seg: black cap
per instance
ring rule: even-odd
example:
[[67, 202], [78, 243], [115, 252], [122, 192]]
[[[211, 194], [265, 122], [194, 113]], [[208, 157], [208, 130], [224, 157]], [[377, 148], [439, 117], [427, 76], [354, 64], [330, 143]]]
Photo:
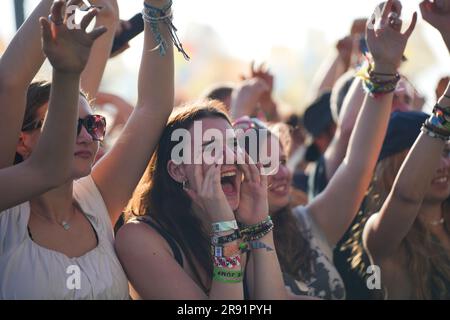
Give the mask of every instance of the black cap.
[[314, 137], [316, 137], [327, 130], [334, 122], [332, 117], [330, 105], [331, 92], [323, 94], [312, 103], [306, 110], [303, 117], [303, 123], [306, 130]]
[[420, 133], [421, 128], [423, 124], [429, 117], [429, 115], [425, 113], [416, 111], [409, 111], [407, 112], [393, 112], [390, 119], [386, 135], [379, 158], [379, 161], [398, 153], [411, 148]]

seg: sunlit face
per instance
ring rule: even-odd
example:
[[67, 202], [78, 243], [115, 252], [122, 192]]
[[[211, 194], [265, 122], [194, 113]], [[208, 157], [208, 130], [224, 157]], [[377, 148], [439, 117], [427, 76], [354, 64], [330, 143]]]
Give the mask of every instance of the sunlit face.
[[440, 165], [434, 176], [429, 189], [425, 197], [425, 201], [434, 202], [442, 202], [446, 200], [450, 195], [450, 145], [447, 145], [441, 157]]
[[[235, 147], [237, 142], [234, 131], [229, 122], [224, 119], [218, 117], [204, 118], [196, 123], [201, 124], [202, 132], [196, 131], [193, 125], [189, 131], [191, 138], [191, 161], [195, 156], [194, 146], [200, 139], [203, 158], [202, 164], [193, 164], [192, 160], [190, 164], [183, 164], [189, 186], [191, 189], [196, 190], [196, 182], [194, 173], [197, 166], [202, 166], [203, 178], [213, 164], [207, 163], [208, 159], [220, 158], [227, 159], [227, 163], [221, 166], [221, 183], [222, 189], [230, 206], [233, 211], [237, 209], [239, 205], [240, 195], [240, 187], [242, 179], [242, 174], [236, 165], [236, 160]], [[214, 131], [218, 133], [217, 137], [207, 137], [203, 134], [210, 129], [215, 129]], [[218, 139], [222, 139], [220, 143]], [[218, 155], [216, 151], [220, 152]]]
[[[72, 178], [75, 180], [90, 174], [98, 148], [98, 142], [94, 141], [83, 125], [80, 135], [77, 136], [74, 151], [74, 160], [72, 170]], [[24, 142], [30, 150], [30, 153], [24, 155], [24, 159], [29, 157], [36, 146], [41, 136], [42, 129], [37, 129], [33, 131], [23, 132], [23, 136]], [[92, 113], [91, 108], [87, 100], [80, 95], [79, 104], [79, 118], [83, 118]], [[44, 119], [49, 105], [47, 104], [38, 109], [36, 121]]]
[[267, 148], [268, 150], [267, 155], [270, 157], [272, 154], [271, 149], [273, 145], [279, 146], [276, 151], [279, 157], [279, 162], [276, 167], [278, 168], [268, 176], [268, 197], [269, 209], [270, 215], [285, 207], [289, 204], [290, 200], [291, 185], [292, 179], [292, 174], [287, 166], [287, 157], [284, 149], [282, 145], [276, 136], [270, 134], [270, 139], [267, 140]]

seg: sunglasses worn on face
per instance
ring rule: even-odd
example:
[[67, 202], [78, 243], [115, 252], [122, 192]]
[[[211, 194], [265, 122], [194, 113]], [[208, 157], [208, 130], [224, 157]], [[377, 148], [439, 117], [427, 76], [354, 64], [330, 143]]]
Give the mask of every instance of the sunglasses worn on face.
[[[98, 141], [102, 142], [104, 138], [106, 131], [106, 120], [103, 116], [97, 115], [89, 115], [84, 118], [78, 120], [77, 131], [77, 135], [79, 135], [83, 126], [91, 136], [94, 141]], [[44, 122], [44, 118], [38, 121], [25, 126], [21, 131], [30, 131], [42, 128]]]

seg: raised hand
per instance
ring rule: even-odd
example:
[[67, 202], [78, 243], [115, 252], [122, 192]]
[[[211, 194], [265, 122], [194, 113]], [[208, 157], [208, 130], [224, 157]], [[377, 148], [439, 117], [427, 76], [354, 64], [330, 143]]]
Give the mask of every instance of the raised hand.
[[[43, 50], [55, 70], [68, 73], [81, 73], [87, 64], [92, 46], [96, 39], [106, 32], [106, 27], [99, 27], [87, 34], [86, 28], [98, 13], [98, 9], [91, 9], [83, 18], [79, 26], [68, 23], [73, 20], [75, 12], [66, 12], [66, 5], [64, 1], [58, 1], [53, 4], [49, 18], [41, 18], [40, 21], [42, 30], [43, 46]], [[82, 0], [72, 0], [67, 2], [67, 7], [80, 5]]]
[[401, 12], [401, 5], [399, 1], [389, 0], [385, 4], [380, 15], [375, 14], [369, 21], [367, 27], [366, 34], [368, 46], [378, 72], [391, 73], [395, 73], [400, 65], [407, 42], [415, 27], [417, 20], [417, 13], [415, 12], [412, 18], [412, 21], [405, 33], [401, 33], [402, 21], [400, 18]]
[[267, 180], [267, 176], [261, 174], [261, 165], [257, 164], [255, 165], [248, 155], [243, 151], [245, 158], [245, 164], [239, 164], [238, 166], [245, 176], [240, 188], [240, 199], [239, 206], [236, 213], [236, 219], [243, 224], [250, 225], [256, 224], [264, 220], [268, 215], [268, 198], [267, 191], [268, 187]]
[[426, 21], [440, 32], [446, 42], [447, 45], [450, 49], [450, 0], [434, 0], [436, 1], [424, 0], [420, 5], [421, 13], [425, 21]]
[[206, 173], [203, 173], [203, 165], [196, 165], [194, 169], [194, 186], [188, 186], [183, 188], [194, 203], [204, 211], [208, 216], [210, 221], [213, 222], [233, 220], [234, 218], [233, 212], [222, 189], [221, 180], [221, 165], [217, 164], [213, 164], [207, 169]]
[[270, 88], [265, 81], [259, 78], [252, 78], [243, 82], [233, 93], [231, 105], [231, 110], [232, 116], [235, 120], [243, 116], [250, 116], [254, 115], [259, 102], [261, 98], [264, 93], [269, 92]]

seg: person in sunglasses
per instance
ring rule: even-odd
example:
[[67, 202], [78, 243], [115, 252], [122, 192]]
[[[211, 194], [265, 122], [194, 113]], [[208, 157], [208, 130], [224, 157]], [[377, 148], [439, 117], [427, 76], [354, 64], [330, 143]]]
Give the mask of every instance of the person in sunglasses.
[[[129, 299], [128, 281], [115, 254], [113, 228], [144, 171], [173, 106], [173, 46], [167, 46], [165, 55], [161, 57], [157, 51], [151, 50], [156, 46], [151, 29], [146, 28], [139, 84], [139, 101], [116, 145], [93, 167], [95, 156], [105, 132], [105, 120], [93, 114], [87, 99], [79, 91], [79, 114], [70, 124], [78, 135], [53, 146], [60, 149], [61, 144], [71, 145], [70, 160], [63, 165], [64, 178], [2, 207], [0, 218], [0, 298], [21, 299]], [[50, 124], [50, 113], [46, 117], [49, 94], [58, 84], [54, 82], [50, 86], [43, 83], [31, 85], [26, 96], [28, 104], [26, 109], [17, 100], [13, 101], [16, 109], [8, 109], [8, 104], [1, 104], [11, 116], [11, 126], [18, 122], [16, 134], [10, 136], [9, 146], [1, 140], [2, 155], [11, 151], [12, 159], [3, 159], [2, 166], [13, 159], [16, 150], [16, 168], [21, 168], [32, 158], [42, 143], [41, 125], [43, 130]], [[39, 54], [35, 52], [40, 41], [34, 29], [38, 16], [48, 16], [51, 0], [43, 0], [18, 34], [3, 58], [9, 58], [0, 63], [4, 65], [18, 64], [13, 56], [19, 49], [31, 53], [25, 69], [38, 71], [41, 62]], [[52, 33], [56, 38], [49, 41], [67, 45], [66, 54], [56, 56], [59, 62], [71, 62], [78, 59], [80, 50], [85, 50], [86, 42], [79, 30], [68, 31], [66, 24], [69, 17], [60, 15], [66, 1], [56, 1], [52, 8], [50, 17]], [[88, 75], [90, 79], [82, 81], [94, 95], [104, 69], [98, 67], [106, 64], [110, 51], [115, 28], [113, 23], [113, 32], [108, 31], [106, 35], [111, 37], [108, 45], [103, 37], [94, 47], [82, 75]], [[72, 43], [57, 37], [63, 32], [74, 32]], [[117, 1], [99, 0], [94, 3], [107, 7]], [[163, 6], [163, 1], [147, 1], [148, 5]], [[56, 152], [48, 147], [45, 156], [52, 158]], [[81, 5], [81, 0], [70, 0], [67, 5]], [[61, 121], [56, 125], [68, 127], [67, 121]], [[163, 33], [164, 38], [170, 43], [169, 33]], [[83, 30], [88, 25], [82, 24]]]

